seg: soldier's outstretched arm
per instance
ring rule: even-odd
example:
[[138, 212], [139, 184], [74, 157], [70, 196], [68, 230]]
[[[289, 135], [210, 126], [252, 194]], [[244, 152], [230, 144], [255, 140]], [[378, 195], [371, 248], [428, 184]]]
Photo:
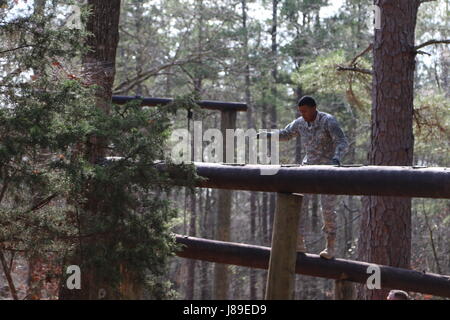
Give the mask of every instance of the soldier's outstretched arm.
[[257, 138], [260, 138], [260, 135], [265, 134], [270, 138], [272, 134], [277, 133], [278, 133], [280, 142], [281, 141], [287, 141], [299, 135], [299, 124], [298, 120], [300, 119], [296, 119], [287, 125], [284, 129], [275, 131], [276, 132], [262, 132], [257, 134]]

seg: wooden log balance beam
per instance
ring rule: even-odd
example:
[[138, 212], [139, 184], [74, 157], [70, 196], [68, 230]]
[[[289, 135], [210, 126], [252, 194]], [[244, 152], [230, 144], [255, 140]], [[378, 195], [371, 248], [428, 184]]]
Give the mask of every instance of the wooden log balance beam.
[[[367, 271], [369, 266], [376, 266], [380, 268], [381, 288], [397, 289], [428, 294], [450, 298], [450, 276], [427, 273], [417, 271], [342, 259], [325, 260], [317, 255], [297, 253], [295, 270], [297, 274], [361, 283], [365, 284], [371, 275]], [[176, 235], [176, 243], [183, 245], [181, 250], [176, 253], [179, 257], [260, 269], [268, 269], [271, 248], [259, 246], [226, 242]]]
[[[443, 198], [450, 199], [450, 168], [439, 168], [435, 167], [425, 168], [394, 166], [348, 166], [314, 165], [302, 166], [284, 165], [280, 166], [272, 165], [241, 165], [194, 162], [197, 174], [204, 179], [196, 183], [197, 187], [268, 192], [325, 194], [348, 195], [363, 195], [409, 197], [430, 198]], [[168, 172], [170, 177], [178, 184], [183, 184], [183, 174], [174, 166], [168, 166], [161, 162], [157, 167], [164, 172]], [[275, 174], [267, 175], [267, 171], [279, 170]], [[263, 170], [266, 174], [262, 174]]]
[[[222, 112], [229, 111], [234, 111], [236, 112], [241, 111], [246, 112], [248, 108], [247, 105], [248, 104], [236, 102], [228, 102], [205, 100], [194, 101], [198, 105], [203, 109], [222, 111]], [[172, 98], [148, 98], [136, 96], [112, 96], [112, 102], [119, 105], [128, 103], [129, 102], [138, 99], [142, 100], [141, 106], [151, 106], [166, 105], [174, 101]]]

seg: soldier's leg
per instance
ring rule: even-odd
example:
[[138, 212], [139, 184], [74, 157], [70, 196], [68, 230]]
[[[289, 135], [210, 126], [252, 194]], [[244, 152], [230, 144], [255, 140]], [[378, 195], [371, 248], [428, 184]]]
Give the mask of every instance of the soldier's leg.
[[326, 236], [326, 240], [327, 244], [325, 249], [320, 254], [321, 257], [328, 259], [332, 259], [335, 254], [336, 228], [336, 213], [337, 195], [321, 195], [322, 215], [324, 224], [322, 229]]
[[302, 207], [300, 211], [299, 222], [298, 236], [297, 245], [297, 252], [301, 252], [305, 253], [306, 252], [305, 241], [305, 237], [306, 223], [308, 216], [308, 208], [311, 195], [305, 193], [303, 199], [302, 203]]

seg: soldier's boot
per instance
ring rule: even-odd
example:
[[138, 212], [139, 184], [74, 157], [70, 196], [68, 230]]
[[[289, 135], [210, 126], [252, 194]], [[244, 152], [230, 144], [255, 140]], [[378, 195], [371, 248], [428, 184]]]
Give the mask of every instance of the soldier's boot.
[[300, 234], [298, 235], [297, 248], [297, 252], [304, 253], [306, 253], [306, 249], [305, 245], [304, 236]]
[[327, 241], [326, 248], [321, 252], [320, 253], [320, 257], [326, 259], [333, 259], [335, 256], [335, 236], [333, 235], [328, 235], [327, 237]]

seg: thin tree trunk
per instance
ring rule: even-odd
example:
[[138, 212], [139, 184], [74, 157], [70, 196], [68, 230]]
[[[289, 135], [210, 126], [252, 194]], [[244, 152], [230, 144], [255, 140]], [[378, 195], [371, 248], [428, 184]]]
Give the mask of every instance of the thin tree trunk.
[[[250, 194], [250, 235], [252, 243], [256, 243], [256, 195], [253, 191]], [[255, 300], [256, 298], [256, 291], [257, 277], [256, 270], [252, 269], [250, 269], [250, 300]]]
[[[268, 214], [268, 193], [263, 192], [265, 193], [262, 193], [262, 204], [261, 208], [262, 222], [262, 240], [265, 246], [269, 243], [268, 224], [267, 220]], [[261, 117], [261, 128], [266, 129], [267, 129], [267, 105], [265, 101], [266, 97], [266, 89], [267, 88], [263, 89], [263, 99]]]
[[[344, 254], [345, 258], [350, 256], [350, 250], [352, 246], [353, 238], [353, 224], [355, 205], [354, 196], [348, 196], [348, 209], [345, 215], [346, 219], [345, 232], [345, 242], [344, 246], [345, 250]], [[348, 155], [347, 153], [347, 158], [350, 163], [354, 164], [356, 160], [356, 131], [357, 121], [355, 117], [352, 117], [350, 128], [348, 134], [349, 138], [351, 142], [349, 148]]]
[[[195, 273], [196, 261], [191, 258], [188, 262], [188, 272], [186, 284], [186, 300], [193, 300], [195, 291]], [[189, 236], [196, 236], [197, 231], [196, 230], [196, 217], [197, 219], [196, 211], [197, 213], [196, 206], [196, 194], [195, 190], [190, 192], [190, 223]]]
[[[241, 0], [242, 10], [242, 24], [244, 35], [244, 39], [243, 43], [245, 59], [245, 100], [247, 104], [248, 108], [246, 113], [247, 119], [247, 129], [255, 129], [255, 122], [253, 116], [253, 110], [250, 87], [251, 85], [250, 72], [249, 53], [248, 40], [247, 17], [247, 0]], [[254, 192], [250, 192], [250, 237], [253, 244], [256, 240], [256, 193]], [[256, 300], [256, 287], [257, 277], [256, 270], [250, 268], [249, 283], [249, 292], [250, 300]]]
[[312, 194], [310, 198], [311, 200], [311, 231], [316, 235], [319, 231], [319, 196], [316, 194]]
[[18, 296], [16, 288], [13, 280], [11, 275], [11, 271], [5, 258], [3, 248], [0, 247], [0, 262], [2, 266], [3, 271], [8, 283], [9, 289], [14, 300], [18, 300]]
[[[270, 114], [271, 128], [276, 130], [277, 126], [277, 112], [276, 108], [277, 102], [277, 90], [278, 66], [277, 59], [278, 61], [278, 46], [277, 39], [278, 17], [278, 8], [279, 0], [272, 0], [272, 20], [271, 37], [272, 45], [271, 43], [272, 66], [271, 77], [272, 75], [271, 88], [271, 101]], [[274, 215], [276, 204], [277, 199], [275, 193], [269, 193], [269, 239], [271, 239], [273, 230]], [[269, 149], [270, 147], [270, 142], [271, 142], [269, 139]]]
[[[301, 137], [299, 134], [296, 138], [295, 160], [296, 165], [297, 164], [301, 164], [303, 159], [302, 158], [302, 146]], [[303, 95], [303, 91], [301, 87], [299, 86], [297, 86], [296, 91], [296, 98], [295, 105], [300, 100]], [[301, 115], [298, 109], [297, 108], [296, 114], [296, 118], [300, 117]], [[297, 64], [300, 65], [300, 63]]]
[[274, 213], [276, 208], [277, 198], [275, 194], [276, 193], [269, 193], [269, 231], [268, 233], [269, 239], [272, 239], [273, 228], [274, 218]]
[[[137, 1], [132, 4], [136, 7], [135, 8], [134, 14], [135, 22], [136, 34], [139, 35], [142, 33], [143, 27], [142, 23], [143, 17], [143, 2]], [[136, 67], [135, 65], [137, 75], [141, 74], [143, 70], [144, 60], [144, 52], [145, 52], [142, 47], [137, 50], [136, 61]], [[136, 87], [136, 95], [141, 96], [143, 95], [143, 87], [144, 89], [142, 82], [140, 82]]]
[[[203, 0], [198, 0], [196, 3], [196, 12], [198, 15], [196, 25], [197, 23], [197, 52], [199, 56], [197, 60], [197, 68], [201, 68], [203, 63], [200, 53], [202, 51], [203, 41]], [[187, 293], [186, 298], [190, 300], [194, 299], [195, 285], [196, 264], [196, 260], [190, 260], [188, 263]], [[190, 229], [190, 233], [196, 233], [196, 222], [197, 218], [196, 207], [196, 194], [194, 190], [190, 195], [191, 209]], [[203, 81], [203, 77], [202, 73], [196, 70], [195, 74], [195, 78], [193, 79], [194, 91], [200, 99], [202, 93]], [[192, 141], [192, 161], [197, 161], [194, 157], [195, 153], [194, 148], [196, 148], [194, 138]], [[192, 122], [194, 123], [195, 119], [195, 114]]]
[[426, 212], [424, 203], [422, 201], [423, 212], [427, 228], [429, 232], [430, 239], [430, 243], [432, 248], [432, 251], [436, 266], [436, 269], [438, 274], [442, 274], [441, 267], [440, 268], [439, 258], [437, 252], [435, 243], [433, 235], [433, 231], [431, 225], [430, 225], [427, 212]]
[[[212, 238], [208, 230], [213, 230], [214, 226], [211, 220], [211, 189], [206, 189], [205, 203], [203, 211], [204, 215], [204, 218], [202, 226], [202, 233], [205, 238]], [[210, 281], [208, 275], [208, 263], [203, 261], [202, 260], [200, 269], [201, 279], [201, 288], [200, 299], [203, 300], [210, 298], [210, 294], [209, 285]]]
[[268, 218], [267, 220], [268, 214], [268, 193], [264, 192], [263, 194], [262, 192], [262, 208], [261, 212], [262, 218], [262, 239], [264, 244], [266, 245], [269, 243], [268, 224]]
[[277, 113], [276, 108], [277, 100], [276, 102], [277, 92], [277, 87], [276, 89], [278, 74], [278, 62], [277, 64], [278, 56], [277, 29], [278, 27], [278, 8], [279, 0], [272, 0], [272, 18], [271, 39], [272, 43], [271, 44], [272, 66], [271, 77], [272, 75], [271, 88], [271, 105], [270, 112], [271, 128], [273, 129], [277, 128]]

